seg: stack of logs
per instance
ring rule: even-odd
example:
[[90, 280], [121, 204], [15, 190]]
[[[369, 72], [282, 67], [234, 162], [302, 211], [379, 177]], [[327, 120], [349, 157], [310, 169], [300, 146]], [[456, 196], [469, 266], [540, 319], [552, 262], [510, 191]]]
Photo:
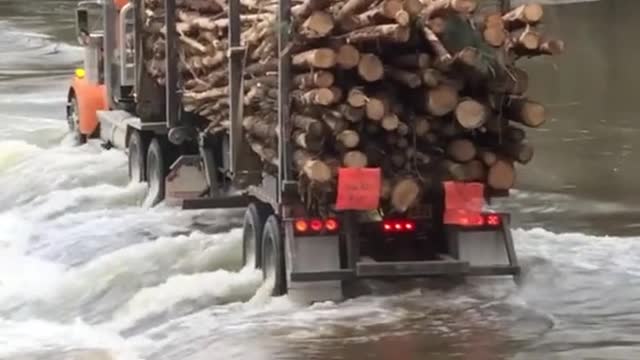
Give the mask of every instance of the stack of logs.
[[[543, 105], [526, 97], [528, 74], [516, 66], [516, 61], [524, 57], [558, 54], [563, 51], [564, 42], [542, 35], [536, 28], [543, 16], [543, 7], [537, 4], [522, 5], [505, 13], [479, 6], [480, 0], [295, 0], [291, 11], [292, 43], [288, 50], [292, 53], [291, 133], [287, 135], [294, 146], [293, 161], [304, 193], [320, 194], [306, 199], [335, 199], [336, 174], [339, 167], [381, 167], [383, 175], [382, 203], [387, 210], [404, 212], [413, 207], [430, 187], [444, 180], [480, 181], [497, 190], [509, 190], [515, 183], [514, 163], [527, 164], [533, 157], [533, 148], [526, 140], [525, 127], [536, 128], [545, 123], [546, 113]], [[176, 15], [184, 110], [202, 116], [204, 129], [211, 132], [224, 131], [229, 126], [228, 73], [228, 6], [224, 0], [176, 0], [178, 8]], [[266, 170], [277, 164], [277, 45], [276, 0], [241, 0], [242, 43], [247, 49], [245, 65], [243, 125], [248, 143], [264, 162]], [[164, 32], [162, 0], [145, 0], [145, 32], [146, 66], [149, 74], [161, 85], [164, 81]]]

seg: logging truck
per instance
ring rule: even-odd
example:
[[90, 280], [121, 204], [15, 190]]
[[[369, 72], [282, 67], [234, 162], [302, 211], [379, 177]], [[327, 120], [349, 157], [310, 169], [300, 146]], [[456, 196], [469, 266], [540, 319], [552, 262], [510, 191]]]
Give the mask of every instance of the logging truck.
[[[519, 268], [510, 231], [510, 216], [505, 213], [476, 211], [458, 216], [455, 221], [447, 221], [448, 197], [457, 196], [464, 201], [488, 200], [497, 195], [484, 188], [472, 198], [449, 192], [465, 191], [464, 182], [451, 181], [432, 187], [428, 195], [429, 201], [418, 205], [413, 212], [381, 212], [376, 201], [381, 186], [379, 168], [371, 167], [336, 168], [338, 195], [327, 211], [309, 205], [297, 177], [298, 168], [294, 166], [294, 143], [279, 135], [269, 172], [248, 143], [243, 121], [246, 47], [241, 40], [241, 2], [236, 0], [227, 1], [228, 27], [225, 99], [229, 109], [225, 119], [228, 126], [221, 132], [195, 126], [198, 117], [184, 107], [176, 25], [177, 0], [159, 0], [163, 8], [163, 80], [160, 84], [150, 77], [144, 66], [147, 48], [143, 43], [143, 0], [90, 0], [79, 2], [76, 12], [77, 39], [84, 48], [84, 64], [74, 72], [68, 94], [67, 118], [70, 132], [79, 144], [93, 139], [105, 148], [123, 151], [128, 155], [128, 174], [131, 181], [146, 183], [147, 191], [143, 206], [153, 206], [161, 202], [184, 209], [204, 209], [245, 208], [242, 240], [244, 264], [262, 271], [265, 284], [275, 296], [286, 294], [308, 301], [341, 300], [358, 279], [373, 278], [387, 279], [433, 277], [459, 279], [469, 276], [519, 276]], [[277, 27], [276, 103], [272, 109], [277, 134], [288, 134], [291, 129], [292, 58], [289, 51], [292, 0], [278, 0], [275, 10], [281, 26]]]

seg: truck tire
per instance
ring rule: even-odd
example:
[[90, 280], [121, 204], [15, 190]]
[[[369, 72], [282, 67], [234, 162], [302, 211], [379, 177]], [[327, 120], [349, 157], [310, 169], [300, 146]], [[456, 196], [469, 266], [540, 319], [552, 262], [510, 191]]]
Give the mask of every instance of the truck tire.
[[146, 162], [146, 173], [148, 185], [148, 192], [145, 201], [145, 205], [152, 207], [164, 200], [165, 190], [165, 177], [167, 173], [167, 167], [164, 150], [164, 146], [159, 138], [155, 137], [151, 141], [147, 151]]
[[138, 130], [132, 130], [128, 143], [128, 170], [129, 180], [135, 182], [143, 182], [147, 180], [146, 173], [146, 160], [147, 146]]
[[79, 111], [78, 102], [76, 97], [74, 93], [71, 93], [68, 100], [67, 111], [67, 121], [70, 133], [71, 133], [74, 145], [81, 145], [87, 143], [87, 138], [84, 134], [80, 133], [79, 122], [80, 120], [79, 115]]
[[265, 224], [268, 218], [273, 212], [270, 206], [260, 202], [256, 202], [249, 205], [245, 213], [243, 224], [243, 266], [250, 266], [256, 269], [261, 268], [262, 262], [262, 236]]
[[280, 296], [286, 294], [287, 290], [286, 279], [286, 268], [284, 256], [284, 240], [281, 229], [279, 219], [274, 215], [270, 215], [267, 220], [264, 227], [262, 239], [262, 264], [263, 282], [267, 283], [267, 286], [271, 287], [271, 292], [272, 296]]

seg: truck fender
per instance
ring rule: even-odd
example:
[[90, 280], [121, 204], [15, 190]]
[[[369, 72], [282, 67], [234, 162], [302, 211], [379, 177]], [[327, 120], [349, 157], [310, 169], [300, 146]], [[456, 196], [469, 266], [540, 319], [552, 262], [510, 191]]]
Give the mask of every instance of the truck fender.
[[77, 110], [79, 118], [79, 130], [82, 135], [90, 136], [95, 133], [98, 127], [97, 112], [98, 111], [107, 109], [107, 98], [105, 85], [91, 84], [86, 78], [82, 77], [74, 76], [69, 91], [67, 100], [70, 102], [73, 96], [75, 96], [78, 106]]

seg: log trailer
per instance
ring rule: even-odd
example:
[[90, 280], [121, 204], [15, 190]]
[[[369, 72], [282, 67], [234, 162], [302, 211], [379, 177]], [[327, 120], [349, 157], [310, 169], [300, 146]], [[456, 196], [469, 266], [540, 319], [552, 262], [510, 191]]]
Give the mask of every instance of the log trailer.
[[[509, 214], [500, 213], [480, 213], [458, 219], [457, 223], [444, 223], [445, 193], [420, 216], [409, 218], [386, 218], [375, 211], [341, 210], [329, 217], [321, 217], [305, 208], [293, 177], [290, 143], [279, 137], [277, 175], [263, 173], [260, 162], [245, 143], [242, 125], [243, 47], [240, 41], [240, 1], [228, 1], [230, 51], [228, 55], [230, 131], [215, 135], [195, 130], [192, 115], [181, 109], [175, 23], [176, 0], [164, 0], [166, 32], [166, 84], [161, 86], [152, 81], [143, 71], [140, 14], [141, 0], [91, 0], [79, 2], [76, 12], [77, 36], [85, 51], [84, 66], [76, 70], [68, 94], [67, 115], [70, 131], [80, 143], [95, 137], [106, 149], [114, 148], [128, 153], [129, 180], [147, 183], [148, 191], [144, 205], [151, 206], [163, 202], [186, 209], [246, 208], [243, 230], [243, 260], [246, 266], [262, 269], [264, 279], [274, 295], [288, 294], [307, 301], [340, 300], [345, 296], [347, 288], [361, 278], [451, 277], [459, 279], [471, 276], [519, 276], [519, 268], [511, 235]], [[288, 131], [291, 56], [286, 53], [291, 0], [279, 0], [278, 65], [278, 127], [281, 134]], [[496, 194], [484, 194], [484, 201]]]

